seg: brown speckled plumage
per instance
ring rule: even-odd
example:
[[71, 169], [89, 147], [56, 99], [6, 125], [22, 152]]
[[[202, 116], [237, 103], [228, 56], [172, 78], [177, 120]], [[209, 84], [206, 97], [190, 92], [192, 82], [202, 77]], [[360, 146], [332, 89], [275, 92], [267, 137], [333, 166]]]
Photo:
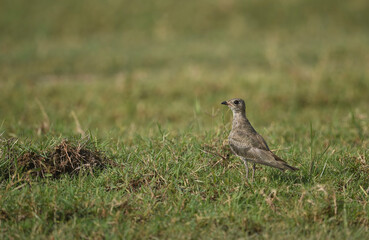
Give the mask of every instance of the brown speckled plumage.
[[226, 105], [233, 111], [233, 116], [232, 129], [229, 136], [229, 144], [232, 151], [243, 160], [247, 171], [246, 174], [246, 178], [248, 178], [248, 169], [247, 162], [251, 162], [253, 165], [253, 170], [252, 179], [254, 178], [255, 166], [256, 163], [261, 164], [272, 167], [277, 168], [283, 171], [286, 170], [298, 170], [297, 168], [290, 166], [283, 160], [271, 152], [267, 144], [261, 135], [257, 133], [249, 121], [246, 116], [245, 109], [245, 103], [242, 99], [237, 98], [222, 102], [222, 104]]

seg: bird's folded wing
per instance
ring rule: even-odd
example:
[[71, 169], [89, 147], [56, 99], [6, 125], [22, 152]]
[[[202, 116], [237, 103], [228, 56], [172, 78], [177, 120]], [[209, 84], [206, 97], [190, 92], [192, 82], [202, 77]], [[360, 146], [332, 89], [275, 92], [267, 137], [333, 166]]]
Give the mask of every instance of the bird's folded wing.
[[263, 137], [259, 134], [256, 134], [256, 137], [258, 141], [258, 144], [261, 144], [256, 148], [258, 148], [262, 149], [270, 151], [269, 150], [269, 148], [266, 142]]
[[243, 144], [244, 146], [257, 148], [265, 150], [269, 150], [269, 148], [267, 144], [261, 135], [257, 133], [249, 133], [242, 131], [234, 131], [231, 135], [229, 140], [232, 141], [236, 142], [236, 144]]
[[249, 154], [254, 156], [255, 158], [255, 163], [263, 164], [264, 165], [277, 168], [281, 170], [287, 170], [285, 169], [293, 170], [297, 170], [299, 169], [290, 166], [283, 160], [274, 154], [270, 151], [260, 149], [256, 148], [252, 148], [249, 150]]
[[248, 160], [254, 163], [257, 163], [277, 168], [282, 169], [283, 169], [283, 165], [284, 161], [279, 161], [274, 158], [273, 153], [268, 150], [260, 149], [258, 148], [245, 146], [242, 142], [232, 141], [232, 139], [230, 139], [229, 143], [232, 150], [235, 154]]
[[257, 163], [275, 167], [277, 163], [277, 162], [272, 153], [269, 151], [264, 150], [256, 148], [250, 148], [248, 156], [253, 156], [254, 161]]

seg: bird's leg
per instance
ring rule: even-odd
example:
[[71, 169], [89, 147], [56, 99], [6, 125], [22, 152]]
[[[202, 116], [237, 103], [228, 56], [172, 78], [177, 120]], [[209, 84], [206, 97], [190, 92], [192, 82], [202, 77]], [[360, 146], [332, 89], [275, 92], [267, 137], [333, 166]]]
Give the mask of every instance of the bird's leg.
[[246, 168], [246, 179], [248, 179], [249, 169], [247, 164], [247, 160], [244, 158], [242, 158], [243, 161]]
[[256, 165], [254, 162], [252, 166], [253, 166], [252, 179], [252, 183], [254, 181], [254, 177], [255, 173]]

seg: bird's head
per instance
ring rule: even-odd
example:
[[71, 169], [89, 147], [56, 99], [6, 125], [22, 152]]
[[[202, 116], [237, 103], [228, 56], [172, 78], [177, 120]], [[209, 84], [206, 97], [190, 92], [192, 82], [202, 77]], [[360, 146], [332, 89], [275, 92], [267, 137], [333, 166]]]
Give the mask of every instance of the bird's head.
[[235, 98], [227, 101], [224, 101], [220, 104], [226, 105], [231, 109], [234, 114], [237, 113], [245, 113], [245, 104], [244, 100], [243, 100], [239, 98]]

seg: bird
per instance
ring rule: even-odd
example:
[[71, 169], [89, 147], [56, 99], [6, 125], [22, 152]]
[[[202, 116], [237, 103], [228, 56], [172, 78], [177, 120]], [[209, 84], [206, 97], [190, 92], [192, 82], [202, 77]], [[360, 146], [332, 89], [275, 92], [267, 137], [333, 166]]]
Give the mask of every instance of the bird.
[[232, 129], [229, 135], [228, 140], [229, 145], [233, 153], [242, 159], [246, 168], [246, 179], [248, 179], [249, 171], [248, 162], [252, 163], [253, 172], [252, 173], [252, 182], [254, 179], [256, 164], [260, 164], [276, 168], [282, 171], [288, 170], [295, 171], [300, 169], [291, 166], [285, 161], [273, 153], [269, 148], [265, 140], [254, 128], [246, 116], [246, 110], [245, 101], [239, 98], [234, 98], [220, 103], [227, 106], [233, 111]]

